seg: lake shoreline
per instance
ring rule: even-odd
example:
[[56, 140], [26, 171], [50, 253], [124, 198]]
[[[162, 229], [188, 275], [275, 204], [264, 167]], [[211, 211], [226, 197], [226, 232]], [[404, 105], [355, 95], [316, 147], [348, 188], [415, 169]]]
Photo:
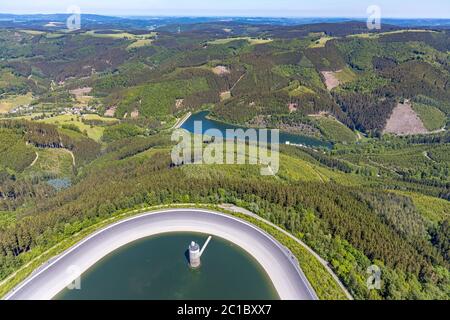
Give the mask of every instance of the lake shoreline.
[[[193, 127], [193, 123], [196, 121], [201, 121], [203, 125], [202, 129], [204, 134], [209, 129], [218, 129], [225, 135], [225, 130], [230, 129], [244, 129], [242, 130], [250, 129], [261, 130], [267, 128], [261, 128], [237, 125], [219, 120], [217, 120], [210, 116], [211, 111], [206, 111], [204, 110], [193, 114], [185, 121], [181, 127], [191, 133], [195, 133]], [[312, 149], [318, 149], [323, 148], [329, 150], [333, 148], [333, 144], [329, 142], [324, 141], [317, 138], [284, 131], [280, 131], [280, 144], [288, 144], [305, 147]]]

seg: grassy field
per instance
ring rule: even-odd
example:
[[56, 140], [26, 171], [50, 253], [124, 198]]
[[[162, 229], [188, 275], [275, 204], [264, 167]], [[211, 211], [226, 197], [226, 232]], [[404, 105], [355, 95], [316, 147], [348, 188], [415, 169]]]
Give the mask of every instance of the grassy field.
[[0, 211], [0, 229], [3, 228], [5, 228], [9, 226], [15, 222], [16, 220], [16, 214], [13, 212], [8, 212]]
[[339, 171], [330, 169], [315, 162], [310, 156], [305, 154], [294, 156], [289, 155], [282, 152], [280, 155], [280, 170], [277, 176], [282, 179], [289, 181], [316, 182], [321, 182], [326, 183], [331, 181], [335, 181], [343, 185], [350, 186], [360, 186], [366, 184], [367, 180], [356, 174], [346, 174]]
[[87, 31], [86, 34], [95, 37], [105, 38], [120, 39], [133, 40], [135, 41], [126, 48], [130, 50], [132, 49], [141, 47], [151, 45], [154, 39], [158, 34], [155, 32], [151, 32], [147, 34], [137, 35], [125, 32], [109, 33], [98, 33], [94, 31]]
[[137, 40], [148, 39], [152, 39], [158, 34], [155, 32], [151, 32], [147, 34], [139, 35], [132, 34], [127, 32], [122, 32], [122, 31], [115, 33], [98, 33], [95, 31], [87, 31], [86, 34], [91, 36], [105, 38], [122, 39]]
[[12, 93], [17, 92], [16, 89], [19, 88], [26, 86], [26, 79], [15, 74], [7, 69], [0, 69], [0, 92], [8, 92]]
[[24, 174], [35, 177], [36, 176], [43, 176], [55, 178], [68, 178], [73, 175], [72, 166], [72, 157], [69, 152], [65, 149], [58, 149], [40, 149], [36, 151], [38, 155], [37, 161], [31, 166], [24, 171]]
[[[280, 153], [280, 168], [279, 177], [287, 179], [297, 181], [303, 181], [308, 182], [312, 181], [321, 182], [327, 182], [331, 179], [328, 178], [333, 175], [331, 171], [328, 170], [314, 165], [306, 161], [288, 156]], [[325, 170], [325, 172], [321, 172], [320, 168]]]
[[436, 32], [432, 30], [418, 29], [411, 29], [409, 30], [398, 30], [386, 32], [378, 33], [367, 33], [355, 34], [347, 36], [349, 38], [356, 38], [371, 39], [369, 38], [375, 39], [380, 38], [380, 36], [392, 34], [404, 33], [409, 32]]
[[151, 39], [138, 39], [127, 47], [127, 49], [132, 50], [130, 49], [138, 48], [151, 45], [153, 42], [153, 40]]
[[449, 218], [450, 216], [450, 202], [445, 200], [411, 192], [394, 191], [398, 194], [410, 197], [416, 207], [423, 216], [430, 221], [435, 223], [439, 223]]
[[252, 45], [264, 44], [272, 42], [274, 40], [268, 39], [255, 38], [247, 37], [234, 37], [236, 38], [231, 38], [219, 39], [209, 42], [209, 44], [220, 45], [227, 44], [234, 41], [245, 40], [247, 41]]
[[325, 137], [329, 139], [337, 142], [346, 143], [352, 143], [356, 141], [357, 137], [355, 133], [350, 129], [335, 119], [331, 117], [323, 116], [311, 116], [318, 125]]
[[81, 96], [76, 98], [78, 108], [79, 107], [84, 107], [88, 106], [89, 102], [93, 99], [91, 96]]
[[352, 81], [356, 79], [357, 78], [356, 74], [349, 68], [347, 67], [343, 69], [339, 72], [336, 72], [336, 76], [341, 84], [347, 83]]
[[[60, 128], [64, 125], [73, 125], [77, 126], [80, 130], [82, 132], [86, 131], [88, 137], [96, 141], [100, 141], [104, 131], [105, 127], [95, 126], [91, 126], [86, 124], [81, 121], [82, 118], [74, 115], [61, 115], [46, 119], [39, 121], [46, 123], [58, 125]], [[83, 118], [87, 120], [98, 120], [111, 123], [118, 122], [114, 119], [101, 117], [97, 115], [84, 115]]]
[[321, 38], [310, 45], [309, 48], [321, 48], [325, 47], [326, 43], [331, 40], [335, 39], [334, 37], [326, 36], [321, 37]]
[[[307, 182], [328, 182], [332, 179], [337, 181], [343, 174], [331, 170], [327, 168], [300, 158], [296, 157], [280, 152], [279, 155], [279, 170], [277, 176], [273, 179], [281, 179], [286, 181]], [[253, 146], [247, 146], [245, 152], [245, 165], [230, 165], [226, 164], [222, 165], [216, 164], [204, 165], [200, 166], [196, 165], [187, 165], [182, 168], [183, 172], [187, 175], [194, 177], [201, 175], [210, 179], [220, 180], [220, 179], [232, 176], [256, 176], [260, 175], [260, 170], [261, 166], [257, 165], [250, 165], [250, 157], [258, 154], [257, 148]], [[252, 158], [256, 163], [258, 158]]]
[[296, 80], [297, 81], [293, 81], [287, 89], [289, 91], [289, 95], [292, 97], [298, 97], [302, 96], [306, 94], [315, 94], [315, 92], [311, 89], [305, 86], [300, 84], [300, 82]]
[[26, 94], [28, 95], [22, 95], [14, 96], [2, 99], [0, 99], [0, 114], [3, 113], [7, 113], [12, 109], [19, 106], [25, 105], [29, 105], [33, 99], [33, 97], [31, 93]]
[[418, 103], [414, 103], [412, 106], [413, 110], [417, 113], [427, 130], [432, 131], [438, 130], [442, 129], [445, 125], [447, 120], [445, 114], [440, 110], [435, 107]]

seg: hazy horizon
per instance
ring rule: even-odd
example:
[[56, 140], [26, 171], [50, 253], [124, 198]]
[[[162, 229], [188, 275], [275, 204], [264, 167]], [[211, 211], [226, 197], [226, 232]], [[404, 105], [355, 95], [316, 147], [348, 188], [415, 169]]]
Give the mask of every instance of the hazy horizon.
[[65, 14], [70, 6], [76, 5], [80, 8], [82, 13], [109, 16], [126, 17], [242, 17], [279, 18], [364, 18], [368, 16], [367, 8], [372, 5], [378, 5], [381, 9], [384, 19], [450, 19], [450, 0], [439, 0], [417, 1], [399, 0], [394, 3], [390, 0], [377, 0], [375, 4], [373, 0], [344, 0], [338, 3], [333, 0], [317, 0], [313, 2], [304, 0], [280, 0], [276, 1], [262, 0], [229, 0], [225, 2], [214, 2], [203, 0], [192, 0], [188, 2], [181, 0], [164, 1], [160, 0], [129, 0], [125, 2], [117, 0], [98, 0], [94, 2], [87, 0], [44, 0], [40, 1], [30, 0], [23, 0], [16, 2], [10, 2], [3, 4], [0, 13], [21, 15], [28, 14]]
[[[363, 20], [367, 18], [367, 16], [274, 16], [268, 15], [264, 16], [260, 15], [187, 15], [167, 14], [147, 15], [131, 14], [127, 15], [119, 14], [107, 14], [92, 12], [82, 12], [82, 15], [91, 15], [120, 18], [127, 18], [131, 19], [136, 18], [145, 18], [149, 19], [164, 18], [228, 18], [267, 19], [356, 19]], [[428, 17], [426, 16], [406, 17], [386, 16], [381, 18], [384, 20], [450, 20], [450, 17]], [[50, 12], [28, 13], [18, 13], [4, 12], [0, 11], [0, 15], [32, 16], [47, 15], [69, 15], [72, 13], [60, 12]]]

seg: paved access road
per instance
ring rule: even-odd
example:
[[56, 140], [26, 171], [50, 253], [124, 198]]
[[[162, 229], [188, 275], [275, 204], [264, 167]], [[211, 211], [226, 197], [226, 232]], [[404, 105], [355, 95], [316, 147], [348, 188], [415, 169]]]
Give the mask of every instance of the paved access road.
[[158, 234], [172, 232], [197, 232], [220, 237], [236, 244], [246, 251], [256, 259], [268, 274], [281, 299], [288, 300], [315, 300], [317, 297], [297, 263], [289, 251], [268, 234], [247, 222], [225, 214], [199, 209], [175, 209], [144, 214], [121, 221], [97, 232], [65, 252], [60, 256], [43, 267], [8, 294], [4, 299], [19, 300], [50, 300], [67, 286], [74, 281], [78, 273], [83, 273], [108, 254], [129, 243], [147, 237]]

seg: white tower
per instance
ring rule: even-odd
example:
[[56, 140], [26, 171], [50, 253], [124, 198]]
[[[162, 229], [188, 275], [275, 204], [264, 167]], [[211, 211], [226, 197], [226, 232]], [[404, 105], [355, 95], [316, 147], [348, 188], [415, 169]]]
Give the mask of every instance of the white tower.
[[201, 250], [200, 247], [196, 242], [192, 241], [189, 247], [189, 261], [190, 267], [195, 269], [196, 268], [200, 267], [201, 263], [201, 257], [212, 237], [210, 235]]
[[200, 259], [200, 246], [196, 243], [193, 241], [192, 241], [189, 247], [189, 261], [191, 268], [196, 268], [200, 267], [201, 262]]

